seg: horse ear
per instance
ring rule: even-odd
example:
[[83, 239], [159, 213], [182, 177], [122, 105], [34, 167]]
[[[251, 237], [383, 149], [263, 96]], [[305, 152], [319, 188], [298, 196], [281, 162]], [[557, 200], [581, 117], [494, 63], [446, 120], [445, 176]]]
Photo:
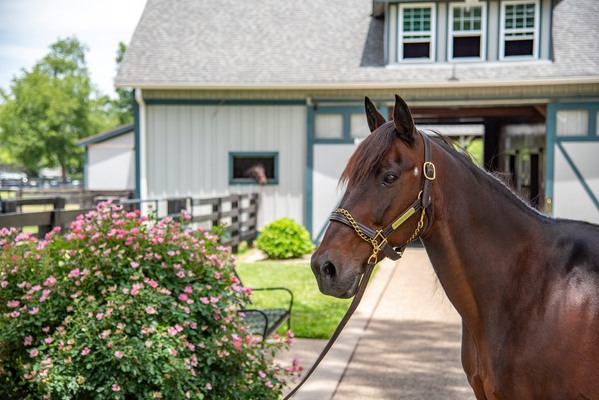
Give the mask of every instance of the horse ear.
[[380, 126], [386, 122], [385, 118], [379, 113], [375, 106], [369, 98], [365, 96], [365, 109], [369, 128], [372, 133], [375, 130]]
[[415, 143], [414, 133], [415, 129], [415, 125], [410, 111], [408, 106], [402, 98], [395, 94], [395, 103], [393, 115], [393, 121], [396, 129], [400, 138], [401, 139], [411, 146]]

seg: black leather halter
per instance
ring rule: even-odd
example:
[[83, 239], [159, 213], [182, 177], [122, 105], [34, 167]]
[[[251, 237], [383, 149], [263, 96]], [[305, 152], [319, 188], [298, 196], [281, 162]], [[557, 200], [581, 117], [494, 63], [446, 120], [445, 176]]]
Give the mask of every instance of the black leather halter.
[[[435, 165], [431, 161], [430, 140], [426, 134], [419, 132], [424, 142], [424, 161], [422, 170], [424, 178], [423, 188], [416, 199], [411, 206], [399, 215], [396, 219], [383, 229], [377, 230], [371, 228], [357, 221], [353, 218], [348, 210], [341, 208], [336, 209], [330, 217], [330, 221], [335, 221], [343, 223], [353, 228], [360, 238], [370, 243], [373, 247], [373, 252], [367, 263], [377, 263], [379, 250], [382, 250], [386, 256], [394, 260], [398, 260], [402, 255], [407, 245], [419, 237], [423, 227], [427, 209], [431, 203], [431, 191], [432, 183], [436, 177]], [[420, 210], [420, 219], [414, 232], [405, 244], [395, 248], [388, 242], [388, 237], [406, 221]]]

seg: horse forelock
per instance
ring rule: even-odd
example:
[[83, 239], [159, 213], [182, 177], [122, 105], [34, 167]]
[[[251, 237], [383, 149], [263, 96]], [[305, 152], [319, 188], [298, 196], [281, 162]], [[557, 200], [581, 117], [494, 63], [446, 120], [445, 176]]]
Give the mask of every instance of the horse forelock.
[[393, 142], [397, 137], [395, 129], [392, 123], [388, 122], [369, 135], [357, 148], [351, 157], [340, 178], [340, 184], [346, 184], [349, 190], [361, 183], [372, 173], [377, 171], [384, 157], [390, 149]]

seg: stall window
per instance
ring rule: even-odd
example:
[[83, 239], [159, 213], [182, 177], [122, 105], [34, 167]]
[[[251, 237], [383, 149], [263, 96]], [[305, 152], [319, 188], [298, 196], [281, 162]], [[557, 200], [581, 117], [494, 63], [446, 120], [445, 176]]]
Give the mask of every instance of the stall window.
[[230, 184], [259, 184], [261, 185], [278, 183], [278, 153], [274, 152], [263, 153], [249, 152], [233, 152], [229, 154], [229, 178]]

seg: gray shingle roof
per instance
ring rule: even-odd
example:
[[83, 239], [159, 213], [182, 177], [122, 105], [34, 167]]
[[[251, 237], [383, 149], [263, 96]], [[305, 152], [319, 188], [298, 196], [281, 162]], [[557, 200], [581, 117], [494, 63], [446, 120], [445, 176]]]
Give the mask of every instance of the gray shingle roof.
[[[122, 62], [115, 83], [120, 86], [165, 87], [268, 86], [328, 85], [332, 86], [392, 84], [428, 85], [447, 80], [452, 76], [452, 64], [406, 65], [385, 68], [383, 57], [383, 20], [371, 17], [372, 0], [149, 0]], [[509, 62], [457, 64], [455, 72], [462, 82], [537, 80], [572, 78], [599, 78], [599, 29], [596, 21], [599, 15], [599, 0], [563, 0], [554, 7], [553, 26], [553, 61]]]

